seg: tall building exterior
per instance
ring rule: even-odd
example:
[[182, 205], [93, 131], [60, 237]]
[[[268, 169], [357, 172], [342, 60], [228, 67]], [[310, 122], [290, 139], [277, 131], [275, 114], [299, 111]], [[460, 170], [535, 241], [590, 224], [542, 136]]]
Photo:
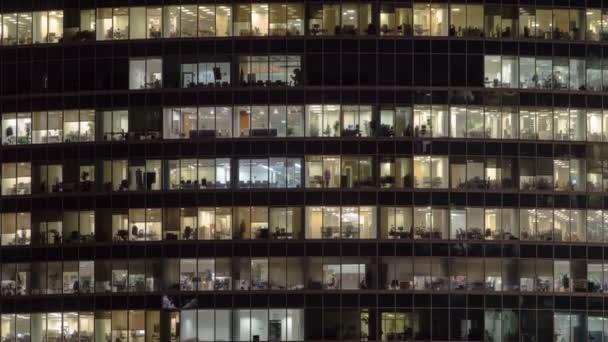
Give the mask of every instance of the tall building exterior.
[[215, 2], [195, 0], [1, 0], [0, 5], [0, 342], [330, 341], [433, 341], [550, 342], [608, 341], [608, 215], [608, 8], [599, 0], [424, 2], [377, 1], [341, 2]]

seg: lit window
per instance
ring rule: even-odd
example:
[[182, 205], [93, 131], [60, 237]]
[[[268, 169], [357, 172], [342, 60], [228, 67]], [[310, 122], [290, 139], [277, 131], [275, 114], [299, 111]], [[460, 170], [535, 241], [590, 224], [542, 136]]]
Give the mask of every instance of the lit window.
[[19, 162], [17, 163], [6, 163], [2, 164], [2, 195], [27, 195], [31, 194], [31, 163]]
[[129, 89], [135, 90], [140, 89], [157, 89], [162, 87], [162, 58], [147, 58], [145, 59], [131, 59], [129, 63]]

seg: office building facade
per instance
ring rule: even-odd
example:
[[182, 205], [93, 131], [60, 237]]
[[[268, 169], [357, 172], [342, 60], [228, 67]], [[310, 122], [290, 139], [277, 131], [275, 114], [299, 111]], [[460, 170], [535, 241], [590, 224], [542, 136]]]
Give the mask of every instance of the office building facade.
[[424, 2], [377, 1], [339, 2], [207, 2], [200, 0], [5, 0], [0, 3], [0, 341], [192, 342], [197, 341], [608, 341], [608, 195], [608, 8], [599, 0]]

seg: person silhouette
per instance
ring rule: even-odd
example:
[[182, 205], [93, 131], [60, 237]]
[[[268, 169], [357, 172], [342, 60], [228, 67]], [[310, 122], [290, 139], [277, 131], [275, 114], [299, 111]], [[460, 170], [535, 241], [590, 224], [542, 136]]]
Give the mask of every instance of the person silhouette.
[[302, 73], [301, 69], [297, 68], [293, 70], [293, 75], [291, 75], [291, 78], [293, 82], [293, 85], [296, 86], [300, 85], [302, 81]]
[[137, 168], [135, 172], [135, 178], [136, 182], [137, 190], [143, 190], [143, 173], [141, 169], [139, 168]]

